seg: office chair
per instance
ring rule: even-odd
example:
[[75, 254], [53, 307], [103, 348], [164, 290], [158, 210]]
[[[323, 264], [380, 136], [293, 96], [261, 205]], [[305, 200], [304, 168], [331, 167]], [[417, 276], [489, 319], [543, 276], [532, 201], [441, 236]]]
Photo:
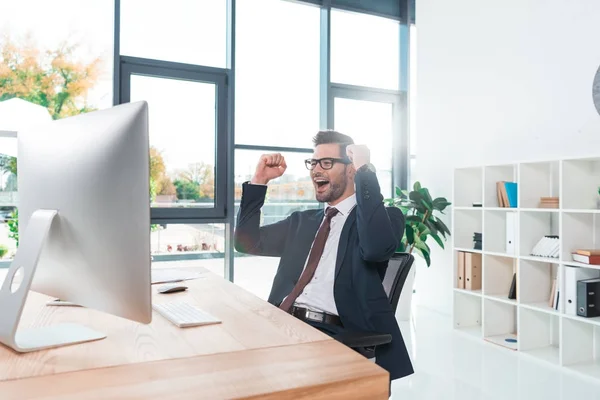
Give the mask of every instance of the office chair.
[[[388, 296], [392, 308], [395, 314], [403, 287], [414, 260], [413, 255], [406, 253], [395, 253], [389, 261], [387, 269], [382, 283], [385, 291]], [[391, 334], [383, 334], [372, 332], [346, 332], [335, 337], [338, 341], [353, 349], [367, 358], [374, 358], [375, 348], [378, 346], [390, 343], [392, 339]]]

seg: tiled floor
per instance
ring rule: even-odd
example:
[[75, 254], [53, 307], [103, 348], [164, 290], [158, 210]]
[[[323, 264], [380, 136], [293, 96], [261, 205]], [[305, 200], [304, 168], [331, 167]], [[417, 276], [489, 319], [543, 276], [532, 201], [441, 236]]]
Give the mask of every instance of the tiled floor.
[[406, 341], [410, 346], [416, 373], [409, 377], [395, 381], [392, 386], [393, 399], [398, 400], [455, 400], [600, 400], [600, 380], [581, 377], [563, 369], [539, 361], [522, 354], [501, 348], [478, 339], [465, 336], [452, 330], [451, 317], [417, 307], [412, 330], [408, 323], [402, 323], [401, 328]]

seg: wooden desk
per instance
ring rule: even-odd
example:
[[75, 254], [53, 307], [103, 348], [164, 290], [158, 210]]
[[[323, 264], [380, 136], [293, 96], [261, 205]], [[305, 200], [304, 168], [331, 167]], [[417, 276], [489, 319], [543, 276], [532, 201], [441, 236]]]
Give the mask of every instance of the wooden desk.
[[106, 333], [109, 337], [100, 341], [25, 354], [18, 354], [0, 345], [0, 391], [2, 400], [15, 399], [187, 399], [267, 398], [388, 399], [388, 372], [318, 331], [231, 283], [203, 269], [202, 278], [185, 282], [191, 288], [186, 292], [166, 295], [154, 294], [154, 302], [183, 299], [197, 305], [221, 319], [223, 324], [200, 327], [180, 329], [155, 313], [152, 324], [143, 325], [84, 308], [44, 306], [48, 297], [31, 292], [24, 313], [21, 326], [35, 326], [65, 322], [77, 322]]

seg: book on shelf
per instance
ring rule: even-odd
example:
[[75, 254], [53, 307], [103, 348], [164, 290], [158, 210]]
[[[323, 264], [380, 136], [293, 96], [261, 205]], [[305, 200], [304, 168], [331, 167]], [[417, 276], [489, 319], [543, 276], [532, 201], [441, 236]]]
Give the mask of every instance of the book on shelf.
[[516, 300], [517, 296], [517, 289], [516, 284], [517, 286], [516, 279], [516, 273], [514, 273], [513, 276], [512, 282], [509, 291], [508, 298], [514, 300]]
[[575, 253], [586, 256], [600, 256], [600, 250], [596, 249], [579, 249], [575, 251]]
[[548, 306], [551, 307], [555, 306], [554, 305], [555, 297], [555, 293], [557, 289], [557, 283], [556, 279], [553, 279], [553, 281], [549, 296]]
[[558, 258], [559, 256], [560, 243], [559, 242], [559, 237], [555, 235], [546, 235], [535, 245], [530, 254], [530, 255], [539, 257], [554, 258]]
[[573, 261], [591, 265], [600, 265], [600, 255], [584, 255], [577, 253], [572, 253], [572, 257]]
[[482, 250], [482, 233], [475, 232], [473, 236], [474, 249], [477, 250]]
[[517, 206], [518, 190], [516, 182], [499, 181], [497, 184], [497, 191], [498, 203], [499, 207], [507, 207], [516, 208]]
[[557, 197], [541, 197], [540, 200], [539, 207], [542, 208], [559, 208], [559, 198]]

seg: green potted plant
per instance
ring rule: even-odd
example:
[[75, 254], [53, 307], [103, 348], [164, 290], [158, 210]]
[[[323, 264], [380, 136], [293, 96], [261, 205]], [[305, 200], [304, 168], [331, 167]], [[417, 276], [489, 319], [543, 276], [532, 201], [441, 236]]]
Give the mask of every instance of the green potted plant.
[[[397, 252], [418, 253], [425, 261], [428, 268], [431, 264], [431, 250], [429, 243], [434, 242], [444, 250], [444, 243], [451, 234], [448, 228], [436, 213], [444, 214], [444, 210], [452, 204], [444, 197], [432, 198], [428, 189], [421, 186], [420, 182], [416, 182], [410, 192], [396, 187], [396, 198], [384, 200], [386, 205], [399, 208], [405, 216], [405, 226], [403, 238]], [[405, 283], [406, 290], [402, 290], [397, 310], [397, 319], [407, 321], [410, 316], [411, 305], [416, 268], [412, 267]]]
[[1, 259], [8, 253], [8, 249], [5, 245], [1, 244], [0, 245], [0, 259]]

